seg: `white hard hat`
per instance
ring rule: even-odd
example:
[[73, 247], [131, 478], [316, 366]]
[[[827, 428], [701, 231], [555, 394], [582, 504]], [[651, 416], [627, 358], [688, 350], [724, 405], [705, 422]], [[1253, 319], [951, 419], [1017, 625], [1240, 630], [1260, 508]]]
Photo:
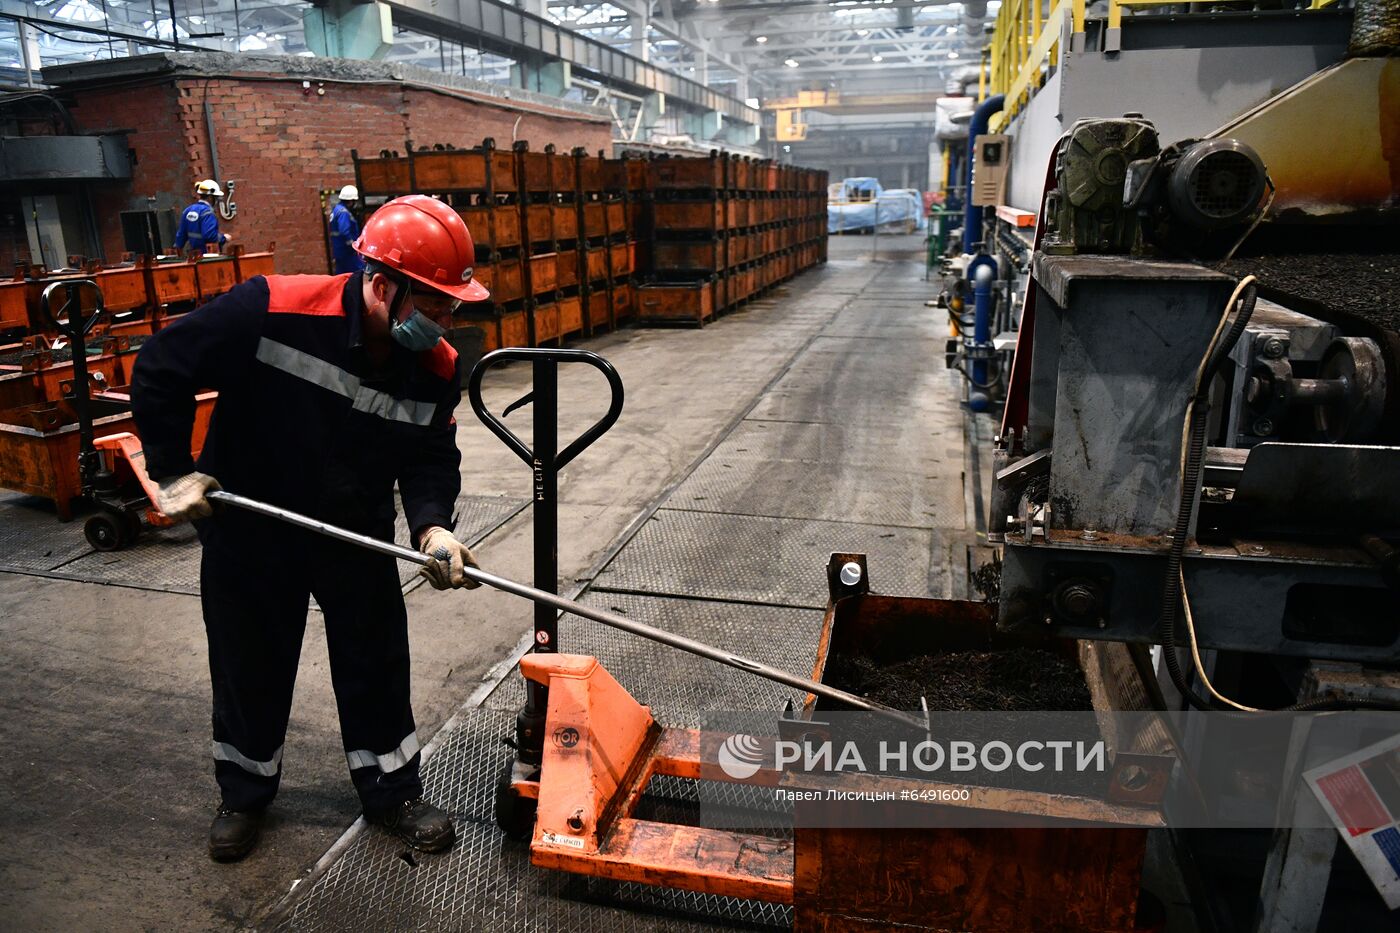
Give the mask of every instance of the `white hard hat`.
[[340, 191], [338, 197], [339, 201], [353, 201], [359, 199], [359, 193], [356, 186], [346, 184]]
[[204, 179], [197, 183], [195, 187], [197, 195], [212, 195], [217, 197], [221, 197], [225, 194], [214, 179]]

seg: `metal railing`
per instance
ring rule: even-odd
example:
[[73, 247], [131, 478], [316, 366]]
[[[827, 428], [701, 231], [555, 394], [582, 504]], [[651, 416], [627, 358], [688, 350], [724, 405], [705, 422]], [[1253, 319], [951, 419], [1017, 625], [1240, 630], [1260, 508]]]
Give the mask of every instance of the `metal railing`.
[[1073, 34], [1082, 35], [1084, 30], [1085, 0], [1004, 0], [997, 15], [990, 51], [989, 93], [1006, 95], [1003, 111], [993, 117], [991, 126], [994, 131], [1015, 116], [1041, 86], [1048, 72], [1047, 61], [1054, 62], [1058, 57], [1058, 47], [1068, 17]]

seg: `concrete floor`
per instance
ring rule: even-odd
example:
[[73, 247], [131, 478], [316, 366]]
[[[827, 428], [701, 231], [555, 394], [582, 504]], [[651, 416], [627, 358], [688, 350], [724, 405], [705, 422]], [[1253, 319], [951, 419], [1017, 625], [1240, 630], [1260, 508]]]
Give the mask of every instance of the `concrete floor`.
[[[344, 767], [322, 633], [314, 621], [308, 627], [285, 754], [282, 790], [257, 853], [238, 865], [215, 865], [204, 852], [207, 821], [218, 798], [208, 757], [208, 677], [206, 652], [197, 597], [0, 572], [0, 631], [7, 647], [0, 659], [0, 829], [9, 843], [0, 857], [0, 929], [232, 929], [254, 924], [310, 869], [359, 814]], [[918, 258], [920, 238], [834, 238], [831, 261], [703, 330], [627, 330], [580, 343], [612, 360], [628, 389], [627, 403], [618, 425], [563, 473], [560, 484], [560, 561], [563, 592], [588, 575], [664, 493], [689, 472], [851, 296], [870, 284], [887, 260]], [[495, 591], [443, 594], [421, 586], [407, 595], [413, 656], [414, 705], [420, 738], [426, 740], [496, 674], [530, 628], [531, 605]], [[482, 495], [528, 497], [530, 473], [465, 407], [458, 413], [465, 490]], [[532, 523], [526, 511], [490, 533], [478, 548], [485, 568], [515, 579], [530, 580]], [[577, 367], [561, 376], [561, 440], [593, 421], [606, 408], [606, 384], [592, 369]], [[528, 390], [529, 370], [519, 366], [492, 370], [485, 399], [496, 412]], [[523, 437], [530, 437], [528, 408], [507, 422]], [[905, 263], [900, 274], [917, 275], [919, 267]]]

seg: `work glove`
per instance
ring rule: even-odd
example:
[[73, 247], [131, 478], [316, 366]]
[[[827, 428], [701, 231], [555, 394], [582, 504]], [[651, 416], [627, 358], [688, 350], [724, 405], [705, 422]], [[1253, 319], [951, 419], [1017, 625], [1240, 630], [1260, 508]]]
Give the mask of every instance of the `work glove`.
[[217, 480], [209, 475], [196, 471], [181, 476], [160, 481], [156, 503], [160, 511], [175, 523], [212, 515], [212, 506], [206, 497], [207, 492], [221, 489]]
[[471, 550], [446, 529], [435, 526], [426, 530], [421, 537], [420, 551], [433, 558], [420, 572], [438, 591], [459, 587], [476, 588], [481, 584], [467, 577], [463, 568], [468, 565], [479, 570], [480, 566]]

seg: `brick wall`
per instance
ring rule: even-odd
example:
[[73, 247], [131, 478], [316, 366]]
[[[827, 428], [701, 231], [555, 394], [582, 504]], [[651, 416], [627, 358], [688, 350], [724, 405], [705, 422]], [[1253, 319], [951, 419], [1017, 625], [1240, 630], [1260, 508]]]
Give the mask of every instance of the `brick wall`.
[[176, 116], [174, 88], [167, 83], [124, 89], [98, 89], [78, 94], [71, 110], [80, 128], [86, 131], [129, 130], [128, 144], [134, 155], [131, 183], [93, 186], [90, 191], [107, 261], [116, 262], [124, 250], [120, 218], [121, 211], [177, 210], [188, 203], [191, 186], [187, 156], [188, 144]]
[[189, 203], [194, 181], [213, 174], [202, 107], [206, 99], [213, 109], [221, 182], [233, 178], [238, 215], [220, 226], [248, 250], [262, 250], [275, 241], [277, 270], [282, 273], [321, 273], [327, 270], [320, 191], [354, 182], [352, 148], [370, 156], [382, 149], [403, 150], [405, 138], [418, 145], [444, 143], [468, 148], [490, 135], [505, 149], [514, 138], [528, 140], [533, 150], [552, 142], [562, 151], [581, 145], [594, 152], [609, 145], [610, 126], [600, 123], [517, 111], [417, 88], [384, 84], [337, 84], [329, 81], [305, 91], [300, 80], [204, 79], [181, 77], [157, 84], [122, 89], [75, 90], [74, 116], [85, 130], [129, 129], [136, 156], [132, 183], [93, 194], [108, 260], [117, 260], [123, 248], [119, 213], [123, 210], [148, 210], [153, 196], [157, 209], [178, 209]]

